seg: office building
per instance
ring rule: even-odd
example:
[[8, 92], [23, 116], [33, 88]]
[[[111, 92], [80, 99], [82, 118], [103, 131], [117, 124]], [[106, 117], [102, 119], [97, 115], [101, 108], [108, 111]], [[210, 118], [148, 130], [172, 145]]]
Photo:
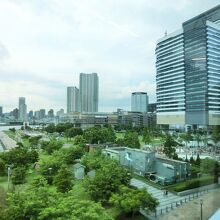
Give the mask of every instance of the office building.
[[156, 111], [156, 103], [149, 103], [148, 106], [148, 112], [153, 113], [157, 112]]
[[18, 108], [15, 108], [14, 110], [13, 108], [12, 115], [14, 118], [15, 119], [17, 120], [19, 116], [19, 112]]
[[181, 29], [168, 35], [167, 34], [157, 42], [156, 53], [156, 62], [157, 74], [156, 78], [157, 86], [157, 124], [164, 124], [198, 126], [220, 125], [220, 39], [220, 5], [215, 7], [183, 23]]
[[44, 109], [40, 109], [39, 114], [39, 119], [42, 119], [46, 117], [46, 110]]
[[79, 88], [80, 96], [80, 108], [81, 112], [98, 112], [98, 98], [99, 86], [98, 77], [97, 73], [86, 74], [84, 73], [80, 73], [80, 84]]
[[4, 107], [0, 106], [0, 117], [4, 116], [3, 115], [3, 108]]
[[28, 115], [29, 119], [32, 119], [34, 115], [34, 113], [32, 109], [31, 111], [29, 111]]
[[146, 113], [148, 112], [148, 96], [146, 92], [133, 92], [131, 96], [131, 111]]
[[64, 115], [64, 109], [59, 109], [61, 110], [57, 111], [56, 115], [59, 117]]
[[54, 111], [55, 110], [51, 109], [48, 111], [48, 116], [49, 118], [53, 118], [54, 116]]
[[79, 89], [76, 87], [67, 87], [67, 113], [75, 112], [79, 112], [80, 110], [79, 94]]
[[25, 97], [19, 97], [19, 121], [23, 122], [27, 120], [27, 105], [25, 103]]

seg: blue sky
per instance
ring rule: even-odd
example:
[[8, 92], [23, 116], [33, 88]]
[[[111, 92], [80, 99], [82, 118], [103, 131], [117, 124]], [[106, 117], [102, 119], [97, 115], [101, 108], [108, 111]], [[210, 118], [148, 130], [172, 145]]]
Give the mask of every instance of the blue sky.
[[109, 0], [0, 0], [0, 104], [7, 112], [18, 106], [18, 96], [24, 96], [29, 110], [36, 110], [43, 108], [66, 109], [66, 86], [78, 86], [79, 72], [97, 72], [99, 76], [99, 111], [114, 111], [117, 107], [130, 110], [130, 100], [131, 92], [138, 91], [148, 92], [150, 101], [155, 102], [155, 47], [157, 39], [164, 36], [165, 31], [170, 33], [180, 28], [183, 22], [219, 4], [219, 0]]

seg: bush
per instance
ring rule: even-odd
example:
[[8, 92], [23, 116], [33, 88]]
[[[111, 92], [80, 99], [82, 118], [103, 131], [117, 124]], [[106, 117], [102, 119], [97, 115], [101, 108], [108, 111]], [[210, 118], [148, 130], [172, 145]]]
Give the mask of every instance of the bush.
[[200, 187], [211, 184], [215, 183], [214, 182], [214, 177], [212, 176], [204, 176], [204, 177], [193, 179], [187, 181], [183, 183], [177, 185], [174, 189], [176, 192], [179, 192], [192, 189]]

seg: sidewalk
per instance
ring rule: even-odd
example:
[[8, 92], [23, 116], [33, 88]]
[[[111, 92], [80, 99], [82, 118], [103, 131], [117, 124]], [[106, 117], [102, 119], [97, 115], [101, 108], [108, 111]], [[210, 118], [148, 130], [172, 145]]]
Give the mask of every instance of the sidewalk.
[[203, 201], [202, 212], [203, 216], [203, 220], [207, 220], [208, 219], [220, 208], [220, 188], [217, 188], [206, 194], [192, 201], [182, 205], [178, 207], [174, 210], [173, 211], [163, 215], [158, 218], [160, 220], [200, 220], [200, 216], [201, 208], [200, 202], [201, 198]]
[[[146, 213], [146, 211], [141, 209], [141, 213], [150, 219], [162, 219], [163, 216], [167, 216], [169, 214], [167, 213], [172, 213], [177, 209], [182, 206], [186, 204], [190, 204], [195, 201], [200, 201], [200, 200], [204, 195], [208, 195], [210, 194], [206, 192], [202, 192], [198, 194], [194, 194], [183, 196], [179, 196], [169, 192], [168, 195], [164, 195], [164, 191], [151, 186], [144, 182], [140, 180], [133, 178], [130, 184], [138, 188], [146, 188], [148, 192], [152, 194], [153, 196], [154, 197], [158, 199], [159, 203], [159, 204], [156, 209], [156, 213]], [[176, 218], [175, 214], [173, 219], [177, 220], [180, 218]], [[210, 190], [213, 191], [215, 190]]]
[[1, 130], [0, 135], [0, 140], [3, 146], [4, 150], [9, 150], [13, 148], [17, 147], [17, 145], [16, 141], [12, 139], [7, 135], [3, 132]]

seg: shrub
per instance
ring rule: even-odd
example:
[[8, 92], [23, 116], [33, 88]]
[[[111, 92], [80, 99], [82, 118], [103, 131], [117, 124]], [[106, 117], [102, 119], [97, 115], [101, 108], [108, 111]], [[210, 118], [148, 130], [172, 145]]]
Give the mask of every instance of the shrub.
[[192, 189], [200, 187], [211, 184], [215, 183], [214, 182], [214, 177], [212, 176], [204, 176], [204, 177], [193, 179], [187, 181], [176, 186], [174, 189], [176, 192], [179, 192]]

